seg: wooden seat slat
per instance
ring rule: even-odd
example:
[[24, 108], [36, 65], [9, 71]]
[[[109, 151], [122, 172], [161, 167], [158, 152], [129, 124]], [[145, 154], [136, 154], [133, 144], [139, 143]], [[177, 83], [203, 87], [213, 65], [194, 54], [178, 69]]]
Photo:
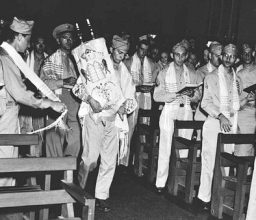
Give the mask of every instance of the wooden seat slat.
[[1, 193], [0, 208], [9, 207], [20, 207], [27, 206], [42, 205], [61, 204], [68, 203], [72, 203], [77, 202], [63, 189], [59, 190], [42, 191], [32, 192], [19, 192], [5, 193]]
[[[51, 175], [54, 175], [53, 171], [60, 171], [64, 172], [64, 177], [67, 182], [73, 182], [73, 170], [77, 170], [77, 159], [74, 157], [48, 158], [40, 158], [1, 158], [0, 163], [0, 175], [6, 177], [15, 177], [20, 175], [20, 173], [25, 173], [25, 177], [30, 176], [28, 177], [34, 178], [36, 172], [45, 177], [44, 178], [44, 183], [42, 184], [42, 188], [38, 185], [6, 187], [0, 187], [0, 207], [3, 211], [6, 208], [38, 206], [40, 212], [39, 215], [39, 219], [42, 220], [48, 219], [49, 213], [48, 205], [62, 204], [62, 210], [65, 216], [68, 216], [67, 220], [77, 220], [81, 218], [75, 218], [74, 215], [73, 204], [78, 201], [69, 194], [65, 189], [51, 190]], [[37, 135], [4, 134], [0, 134], [0, 146], [29, 146], [38, 144], [39, 139]], [[94, 220], [95, 199], [89, 196], [89, 200], [85, 197], [89, 194], [83, 194], [83, 195], [86, 202], [82, 204], [83, 206], [82, 214], [82, 219]], [[31, 209], [29, 216], [31, 220], [35, 220], [35, 211]], [[28, 182], [28, 184], [36, 184], [36, 180], [34, 181]], [[47, 207], [40, 207], [45, 205]]]
[[3, 193], [9, 193], [20, 192], [35, 191], [40, 191], [42, 190], [40, 185], [34, 185], [32, 186], [8, 186], [0, 187], [0, 194]]
[[11, 158], [1, 159], [0, 162], [0, 173], [6, 173], [25, 172], [29, 172], [48, 171], [56, 171], [71, 170], [75, 170], [76, 168], [76, 158], [72, 157], [65, 157], [63, 158]]

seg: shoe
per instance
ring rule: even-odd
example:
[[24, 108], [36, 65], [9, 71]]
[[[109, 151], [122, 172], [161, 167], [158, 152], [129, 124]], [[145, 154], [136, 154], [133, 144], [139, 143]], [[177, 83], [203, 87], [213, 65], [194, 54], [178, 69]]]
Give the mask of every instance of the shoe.
[[198, 211], [202, 212], [200, 211], [209, 211], [211, 206], [210, 202], [205, 202], [199, 199], [197, 199], [197, 201], [195, 203], [198, 210]]
[[99, 209], [101, 211], [105, 212], [109, 212], [111, 210], [106, 200], [96, 199], [96, 204], [95, 204], [97, 209]]
[[156, 187], [156, 190], [158, 194], [163, 194], [165, 190], [165, 187]]

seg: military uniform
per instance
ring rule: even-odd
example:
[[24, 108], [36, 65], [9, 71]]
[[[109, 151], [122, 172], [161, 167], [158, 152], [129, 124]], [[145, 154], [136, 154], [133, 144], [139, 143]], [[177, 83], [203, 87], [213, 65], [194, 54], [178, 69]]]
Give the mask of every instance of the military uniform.
[[[254, 134], [256, 130], [256, 115], [255, 100], [249, 102], [244, 105], [246, 106], [241, 106], [241, 108], [239, 112], [238, 113], [238, 119], [239, 133], [249, 133]], [[252, 65], [251, 67], [245, 68], [238, 72], [238, 77], [240, 78], [241, 82], [241, 86], [243, 89], [250, 86], [254, 84], [256, 84], [256, 66]], [[235, 150], [235, 154], [238, 156], [253, 156], [254, 154], [254, 149], [253, 145], [249, 144], [244, 144], [240, 145], [236, 145]], [[249, 94], [243, 91], [241, 94], [241, 99], [245, 98], [245, 97]]]
[[[203, 98], [201, 104], [202, 109], [208, 113], [208, 116], [203, 126], [203, 131], [202, 138], [203, 136], [202, 145], [202, 149], [201, 156], [202, 166], [200, 184], [198, 195], [198, 198], [205, 202], [209, 202], [211, 198], [211, 192], [213, 173], [214, 168], [218, 133], [222, 132], [220, 127], [220, 123], [218, 119], [219, 114], [221, 113], [220, 108], [221, 103], [220, 94], [220, 86], [219, 82], [218, 69], [215, 70], [205, 78], [204, 85], [204, 91]], [[225, 73], [224, 77], [225, 77], [227, 87], [228, 99], [228, 110], [230, 114], [230, 121], [233, 121], [234, 112], [232, 107], [233, 105], [233, 77], [229, 74]], [[230, 146], [225, 146], [225, 151], [231, 153], [234, 151]]]
[[[173, 98], [172, 101], [168, 101], [170, 96], [169, 90], [166, 84], [174, 82], [167, 82], [168, 67], [161, 71], [158, 76], [157, 80], [160, 84], [155, 88], [154, 95], [154, 100], [157, 102], [165, 102], [165, 105], [163, 109], [161, 114], [159, 123], [160, 129], [159, 154], [158, 159], [158, 166], [156, 182], [156, 187], [165, 187], [166, 182], [169, 172], [169, 163], [171, 151], [172, 142], [172, 138], [174, 130], [174, 120], [192, 120], [193, 116], [191, 107], [189, 102], [186, 105], [185, 100], [188, 99], [194, 102], [199, 102], [199, 95], [197, 90], [194, 96], [191, 100], [185, 95], [180, 98]], [[180, 74], [175, 72], [176, 76], [176, 80], [177, 88], [176, 92], [182, 88], [187, 83], [196, 83], [197, 78], [195, 72], [187, 68], [186, 69], [188, 75], [189, 81], [185, 79], [185, 64], [184, 67], [184, 71]], [[183, 133], [186, 138], [191, 138], [193, 130], [188, 130]], [[181, 151], [182, 156], [186, 156], [187, 152]], [[186, 114], [186, 119], [183, 118]], [[174, 65], [172, 63], [168, 65]]]
[[[42, 67], [40, 75], [41, 78], [45, 83], [60, 99], [67, 106], [68, 112], [64, 119], [64, 120], [70, 129], [64, 132], [58, 129], [53, 128], [47, 131], [46, 132], [46, 157], [61, 157], [67, 155], [78, 156], [81, 146], [81, 128], [78, 119], [78, 110], [80, 105], [80, 101], [75, 97], [74, 97], [70, 88], [66, 88], [63, 84], [63, 79], [71, 77], [77, 78], [76, 70], [73, 63], [70, 59], [67, 54], [58, 49], [56, 52], [46, 59]], [[54, 112], [50, 111], [47, 119], [46, 124], [48, 125], [55, 121], [57, 117]]]

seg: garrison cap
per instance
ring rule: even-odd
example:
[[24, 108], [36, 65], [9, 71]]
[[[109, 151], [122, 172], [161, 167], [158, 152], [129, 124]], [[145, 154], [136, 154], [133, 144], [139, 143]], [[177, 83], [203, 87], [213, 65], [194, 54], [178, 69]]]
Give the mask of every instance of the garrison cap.
[[30, 34], [32, 33], [32, 29], [34, 24], [34, 21], [28, 21], [19, 19], [16, 17], [15, 16], [10, 26], [10, 29], [18, 33], [25, 34]]
[[68, 32], [74, 32], [74, 26], [71, 24], [65, 23], [67, 24], [62, 24], [56, 27], [54, 28], [56, 29], [54, 29], [52, 34], [55, 39], [57, 39], [61, 33]]

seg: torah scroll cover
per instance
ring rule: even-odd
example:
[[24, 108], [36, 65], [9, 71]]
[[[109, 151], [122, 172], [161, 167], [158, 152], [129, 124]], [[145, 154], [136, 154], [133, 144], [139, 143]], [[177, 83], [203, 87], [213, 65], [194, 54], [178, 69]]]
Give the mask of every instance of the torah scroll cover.
[[[104, 38], [98, 38], [82, 44], [75, 48], [72, 52], [76, 60], [80, 74], [78, 81], [82, 82], [85, 86], [87, 93], [90, 95], [100, 103], [104, 110], [100, 113], [100, 116], [110, 117], [114, 115], [125, 100], [122, 93], [121, 89], [116, 79], [112, 61], [111, 62], [110, 56], [107, 50]], [[84, 105], [80, 107], [85, 109], [89, 106], [85, 107]]]

